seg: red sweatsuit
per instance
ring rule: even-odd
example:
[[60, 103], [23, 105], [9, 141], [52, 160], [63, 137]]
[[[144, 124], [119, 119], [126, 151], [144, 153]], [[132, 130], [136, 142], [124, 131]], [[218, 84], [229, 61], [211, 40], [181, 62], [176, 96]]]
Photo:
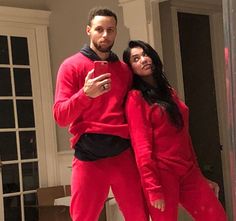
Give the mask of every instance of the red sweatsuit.
[[[105, 134], [117, 136], [123, 138], [129, 138], [129, 132], [127, 123], [124, 114], [124, 104], [128, 89], [130, 88], [132, 77], [131, 73], [128, 68], [123, 62], [118, 61], [109, 62], [109, 71], [111, 74], [111, 90], [108, 92], [96, 98], [90, 98], [85, 95], [82, 89], [87, 73], [94, 68], [94, 61], [80, 52], [65, 60], [60, 67], [57, 78], [56, 92], [55, 96], [54, 113], [55, 119], [60, 126], [66, 126], [70, 124], [69, 130], [73, 135], [71, 142], [71, 147], [74, 148], [81, 135], [88, 133]], [[72, 165], [72, 176], [71, 180], [72, 194], [71, 205], [70, 210], [73, 221], [97, 221], [108, 194], [109, 188], [111, 187], [115, 197], [124, 216], [127, 221], [148, 221], [146, 206], [144, 200], [139, 176], [134, 157], [129, 147], [128, 149], [115, 156], [109, 157], [91, 161], [84, 161], [74, 157]]]
[[[184, 126], [180, 131], [171, 123], [168, 115], [164, 108], [157, 104], [149, 105], [143, 97], [140, 91], [136, 90], [129, 91], [126, 106], [126, 112], [132, 144], [135, 154], [138, 167], [141, 177], [142, 183], [149, 206], [149, 210], [152, 217], [152, 221], [173, 221], [177, 220], [177, 213], [178, 203], [181, 203], [196, 220], [201, 221], [226, 221], [226, 216], [224, 210], [212, 191], [209, 186], [206, 180], [201, 173], [196, 160], [189, 133], [189, 114], [188, 107], [173, 94], [174, 100], [177, 104], [183, 116]], [[159, 199], [165, 199], [166, 207], [165, 211], [163, 212], [151, 206], [150, 202]]]
[[71, 141], [71, 146], [73, 147], [83, 133], [90, 133], [88, 132], [115, 135], [125, 138], [129, 138], [128, 127], [124, 115], [124, 99], [129, 88], [130, 87], [132, 78], [129, 70], [125, 64], [119, 61], [109, 63], [109, 71], [111, 72], [112, 90], [94, 99], [85, 95], [82, 88], [84, 84], [85, 78], [88, 72], [94, 68], [94, 63], [92, 60], [80, 53], [78, 53], [73, 56], [65, 60], [58, 71], [54, 107], [54, 118], [60, 126], [66, 126], [70, 124], [69, 132], [70, 132], [74, 135]]

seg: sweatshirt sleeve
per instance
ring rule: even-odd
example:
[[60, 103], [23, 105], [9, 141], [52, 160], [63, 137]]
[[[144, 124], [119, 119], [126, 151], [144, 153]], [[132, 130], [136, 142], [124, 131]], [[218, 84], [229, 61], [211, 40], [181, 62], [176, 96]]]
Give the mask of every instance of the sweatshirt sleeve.
[[131, 140], [135, 155], [136, 161], [141, 178], [142, 184], [149, 197], [150, 202], [154, 201], [158, 199], [163, 199], [164, 197], [163, 192], [158, 173], [158, 168], [155, 161], [152, 156], [153, 154], [153, 146], [152, 142], [153, 138], [153, 133], [151, 123], [147, 116], [145, 108], [145, 102], [141, 94], [137, 91], [131, 91], [127, 99], [126, 108], [126, 114], [130, 132]]
[[76, 69], [72, 65], [66, 64], [62, 64], [59, 69], [57, 77], [55, 95], [55, 100], [53, 108], [53, 114], [56, 121], [60, 126], [67, 126], [79, 117], [84, 110], [91, 105], [92, 99], [84, 94], [83, 88], [79, 88], [79, 81], [76, 77]]

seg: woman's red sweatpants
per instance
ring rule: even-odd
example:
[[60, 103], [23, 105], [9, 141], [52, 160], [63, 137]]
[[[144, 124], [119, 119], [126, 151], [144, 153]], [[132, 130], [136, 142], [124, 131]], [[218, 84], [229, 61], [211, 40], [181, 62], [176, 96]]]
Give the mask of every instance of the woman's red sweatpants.
[[186, 175], [184, 177], [180, 177], [166, 170], [161, 169], [159, 170], [164, 192], [166, 205], [165, 211], [161, 212], [160, 210], [153, 207], [149, 204], [149, 210], [153, 221], [177, 221], [178, 211], [178, 204], [180, 203], [189, 213], [195, 221], [227, 221], [226, 214], [221, 204], [210, 187], [207, 181], [203, 176], [198, 168], [195, 167]]
[[73, 159], [72, 166], [72, 175], [71, 186], [72, 196], [70, 210], [73, 221], [97, 221], [100, 213], [103, 207], [109, 191], [110, 186], [121, 211], [123, 214], [126, 221], [148, 221], [147, 209], [141, 187], [140, 180], [133, 154], [129, 148], [118, 156], [106, 158], [95, 161], [81, 161], [75, 158]]

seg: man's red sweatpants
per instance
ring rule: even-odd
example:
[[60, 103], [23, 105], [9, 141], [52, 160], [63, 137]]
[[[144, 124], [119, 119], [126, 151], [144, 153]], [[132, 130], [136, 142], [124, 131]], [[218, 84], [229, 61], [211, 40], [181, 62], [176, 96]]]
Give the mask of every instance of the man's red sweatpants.
[[95, 161], [81, 161], [76, 158], [73, 159], [72, 166], [72, 175], [71, 186], [72, 196], [70, 210], [73, 221], [97, 221], [100, 213], [103, 207], [109, 191], [110, 185], [120, 209], [122, 212], [126, 221], [148, 221], [147, 209], [143, 195], [139, 176], [133, 154], [129, 148], [118, 156], [106, 158]]
[[195, 221], [225, 221], [227, 220], [225, 212], [221, 204], [210, 187], [207, 181], [203, 176], [199, 168], [195, 167], [184, 176], [182, 177], [174, 174], [169, 171], [161, 169], [159, 171], [165, 197], [166, 207], [164, 212], [161, 212], [160, 210], [153, 207], [149, 204], [149, 210], [153, 221], [177, 221], [178, 211], [178, 207], [179, 203], [189, 212]]

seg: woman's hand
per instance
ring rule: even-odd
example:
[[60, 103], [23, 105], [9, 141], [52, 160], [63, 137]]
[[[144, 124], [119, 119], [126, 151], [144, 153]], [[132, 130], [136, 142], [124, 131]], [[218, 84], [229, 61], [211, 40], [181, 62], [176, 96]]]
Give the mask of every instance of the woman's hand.
[[159, 209], [162, 213], [165, 209], [165, 203], [164, 199], [158, 199], [160, 200], [156, 200], [152, 202], [151, 203], [151, 204], [153, 207]]
[[206, 178], [208, 183], [210, 187], [214, 192], [217, 198], [219, 197], [219, 191], [220, 189], [218, 184], [217, 183]]

